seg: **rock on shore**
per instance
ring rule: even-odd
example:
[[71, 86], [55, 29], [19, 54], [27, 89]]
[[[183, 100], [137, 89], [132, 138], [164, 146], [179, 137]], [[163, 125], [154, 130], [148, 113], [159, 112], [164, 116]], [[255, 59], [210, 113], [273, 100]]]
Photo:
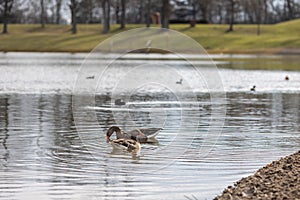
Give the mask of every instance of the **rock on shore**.
[[214, 200], [226, 200], [233, 199], [231, 200], [248, 199], [270, 199], [275, 200], [279, 199], [281, 200], [300, 199], [300, 150], [298, 152], [289, 156], [285, 157], [273, 162], [258, 170], [255, 174], [245, 178], [243, 178], [234, 185], [234, 187], [230, 186], [223, 191], [222, 195], [214, 198]]

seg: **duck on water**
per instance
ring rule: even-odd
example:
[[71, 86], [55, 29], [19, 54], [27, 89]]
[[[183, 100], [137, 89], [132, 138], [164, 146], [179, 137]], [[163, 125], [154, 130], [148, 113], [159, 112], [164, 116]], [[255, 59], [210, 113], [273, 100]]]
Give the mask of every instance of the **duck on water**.
[[132, 139], [141, 143], [154, 142], [158, 141], [155, 138], [161, 129], [162, 128], [139, 128], [131, 130], [127, 132], [123, 132], [120, 128], [116, 126], [113, 126], [108, 129], [106, 136], [107, 141], [109, 141], [111, 136], [115, 131], [116, 133], [117, 139], [123, 138], [128, 139]]
[[[106, 139], [107, 143], [109, 143], [116, 149], [121, 149], [130, 152], [139, 152], [140, 148], [140, 143], [152, 142], [156, 142], [155, 136], [158, 134], [161, 129], [162, 128], [147, 128], [135, 129], [127, 132], [123, 132], [120, 128], [116, 126], [111, 126], [108, 130], [106, 134]], [[114, 134], [112, 133], [116, 133], [116, 139], [112, 140], [109, 138]]]

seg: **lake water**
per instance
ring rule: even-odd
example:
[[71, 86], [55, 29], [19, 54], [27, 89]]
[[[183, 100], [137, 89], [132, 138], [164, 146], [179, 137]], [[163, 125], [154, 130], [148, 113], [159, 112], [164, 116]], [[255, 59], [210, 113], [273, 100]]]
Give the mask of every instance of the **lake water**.
[[[250, 174], [271, 161], [299, 150], [300, 142], [300, 71], [235, 70], [220, 68], [217, 75], [213, 75], [223, 88], [210, 88], [205, 79], [198, 80], [193, 75], [195, 68], [189, 69], [184, 61], [173, 59], [168, 55], [160, 56], [163, 60], [145, 60], [149, 55], [133, 54], [123, 59], [116, 61], [114, 66], [105, 72], [107, 76], [99, 78], [94, 59], [84, 72], [80, 67], [87, 54], [41, 53], [1, 53], [0, 61], [0, 199], [133, 199], [211, 199], [222, 192], [225, 187]], [[116, 124], [127, 130], [136, 127], [159, 127], [164, 128], [157, 137], [158, 142], [153, 144], [143, 144], [139, 155], [116, 152], [105, 141], [105, 132], [109, 126]], [[149, 65], [156, 69], [144, 74], [150, 79], [156, 74], [163, 74], [162, 78], [167, 82], [148, 84], [139, 74]], [[123, 90], [139, 82], [139, 87], [129, 94]], [[209, 65], [205, 59], [197, 58], [192, 62]], [[115, 99], [124, 99], [127, 105], [115, 105]], [[249, 91], [252, 85], [256, 85], [256, 92]], [[122, 81], [123, 69], [126, 73], [125, 82]], [[140, 66], [144, 66], [133, 71], [133, 66]], [[87, 93], [74, 93], [78, 89]], [[226, 62], [216, 62], [220, 65], [226, 65]], [[161, 62], [168, 67], [162, 69]], [[183, 79], [180, 85], [180, 78], [179, 74]], [[93, 86], [91, 92], [88, 86]], [[284, 80], [287, 75], [289, 80]], [[171, 70], [176, 69], [176, 73]]]

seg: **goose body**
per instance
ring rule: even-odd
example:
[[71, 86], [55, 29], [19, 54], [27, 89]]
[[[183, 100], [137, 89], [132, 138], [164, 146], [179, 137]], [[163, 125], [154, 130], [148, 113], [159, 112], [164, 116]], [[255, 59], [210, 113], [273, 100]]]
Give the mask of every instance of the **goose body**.
[[140, 143], [153, 142], [157, 141], [156, 140], [155, 138], [161, 129], [162, 128], [146, 128], [136, 129], [126, 132], [121, 131], [121, 129], [120, 128], [116, 126], [113, 126], [109, 128], [107, 132], [107, 140], [108, 142], [110, 140], [110, 136], [115, 132], [116, 132], [117, 139], [129, 139], [134, 140]]
[[118, 150], [127, 151], [133, 153], [138, 153], [140, 150], [140, 143], [134, 140], [130, 139], [120, 138], [121, 139], [110, 140], [107, 142], [111, 144], [113, 148]]

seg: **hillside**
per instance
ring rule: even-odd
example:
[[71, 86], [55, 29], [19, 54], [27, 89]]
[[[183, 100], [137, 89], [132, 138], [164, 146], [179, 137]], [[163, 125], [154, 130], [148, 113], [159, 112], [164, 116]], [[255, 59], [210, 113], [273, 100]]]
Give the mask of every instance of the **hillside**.
[[[261, 25], [261, 34], [257, 36], [257, 25], [235, 25], [235, 32], [226, 33], [228, 25], [198, 25], [194, 28], [190, 28], [188, 24], [171, 24], [170, 28], [181, 32], [191, 37], [201, 44], [205, 49], [212, 53], [273, 53], [293, 51], [299, 52], [300, 46], [300, 19], [273, 25]], [[78, 25], [78, 34], [75, 35], [71, 34], [71, 26], [67, 25], [48, 25], [43, 29], [38, 25], [9, 24], [9, 34], [0, 34], [0, 51], [16, 51], [67, 52], [89, 52], [98, 44], [112, 35], [124, 31], [119, 29], [119, 25], [112, 25], [110, 34], [101, 34], [102, 27], [98, 24], [86, 25], [82, 24]], [[126, 26], [126, 30], [141, 27], [145, 25], [130, 25]]]

